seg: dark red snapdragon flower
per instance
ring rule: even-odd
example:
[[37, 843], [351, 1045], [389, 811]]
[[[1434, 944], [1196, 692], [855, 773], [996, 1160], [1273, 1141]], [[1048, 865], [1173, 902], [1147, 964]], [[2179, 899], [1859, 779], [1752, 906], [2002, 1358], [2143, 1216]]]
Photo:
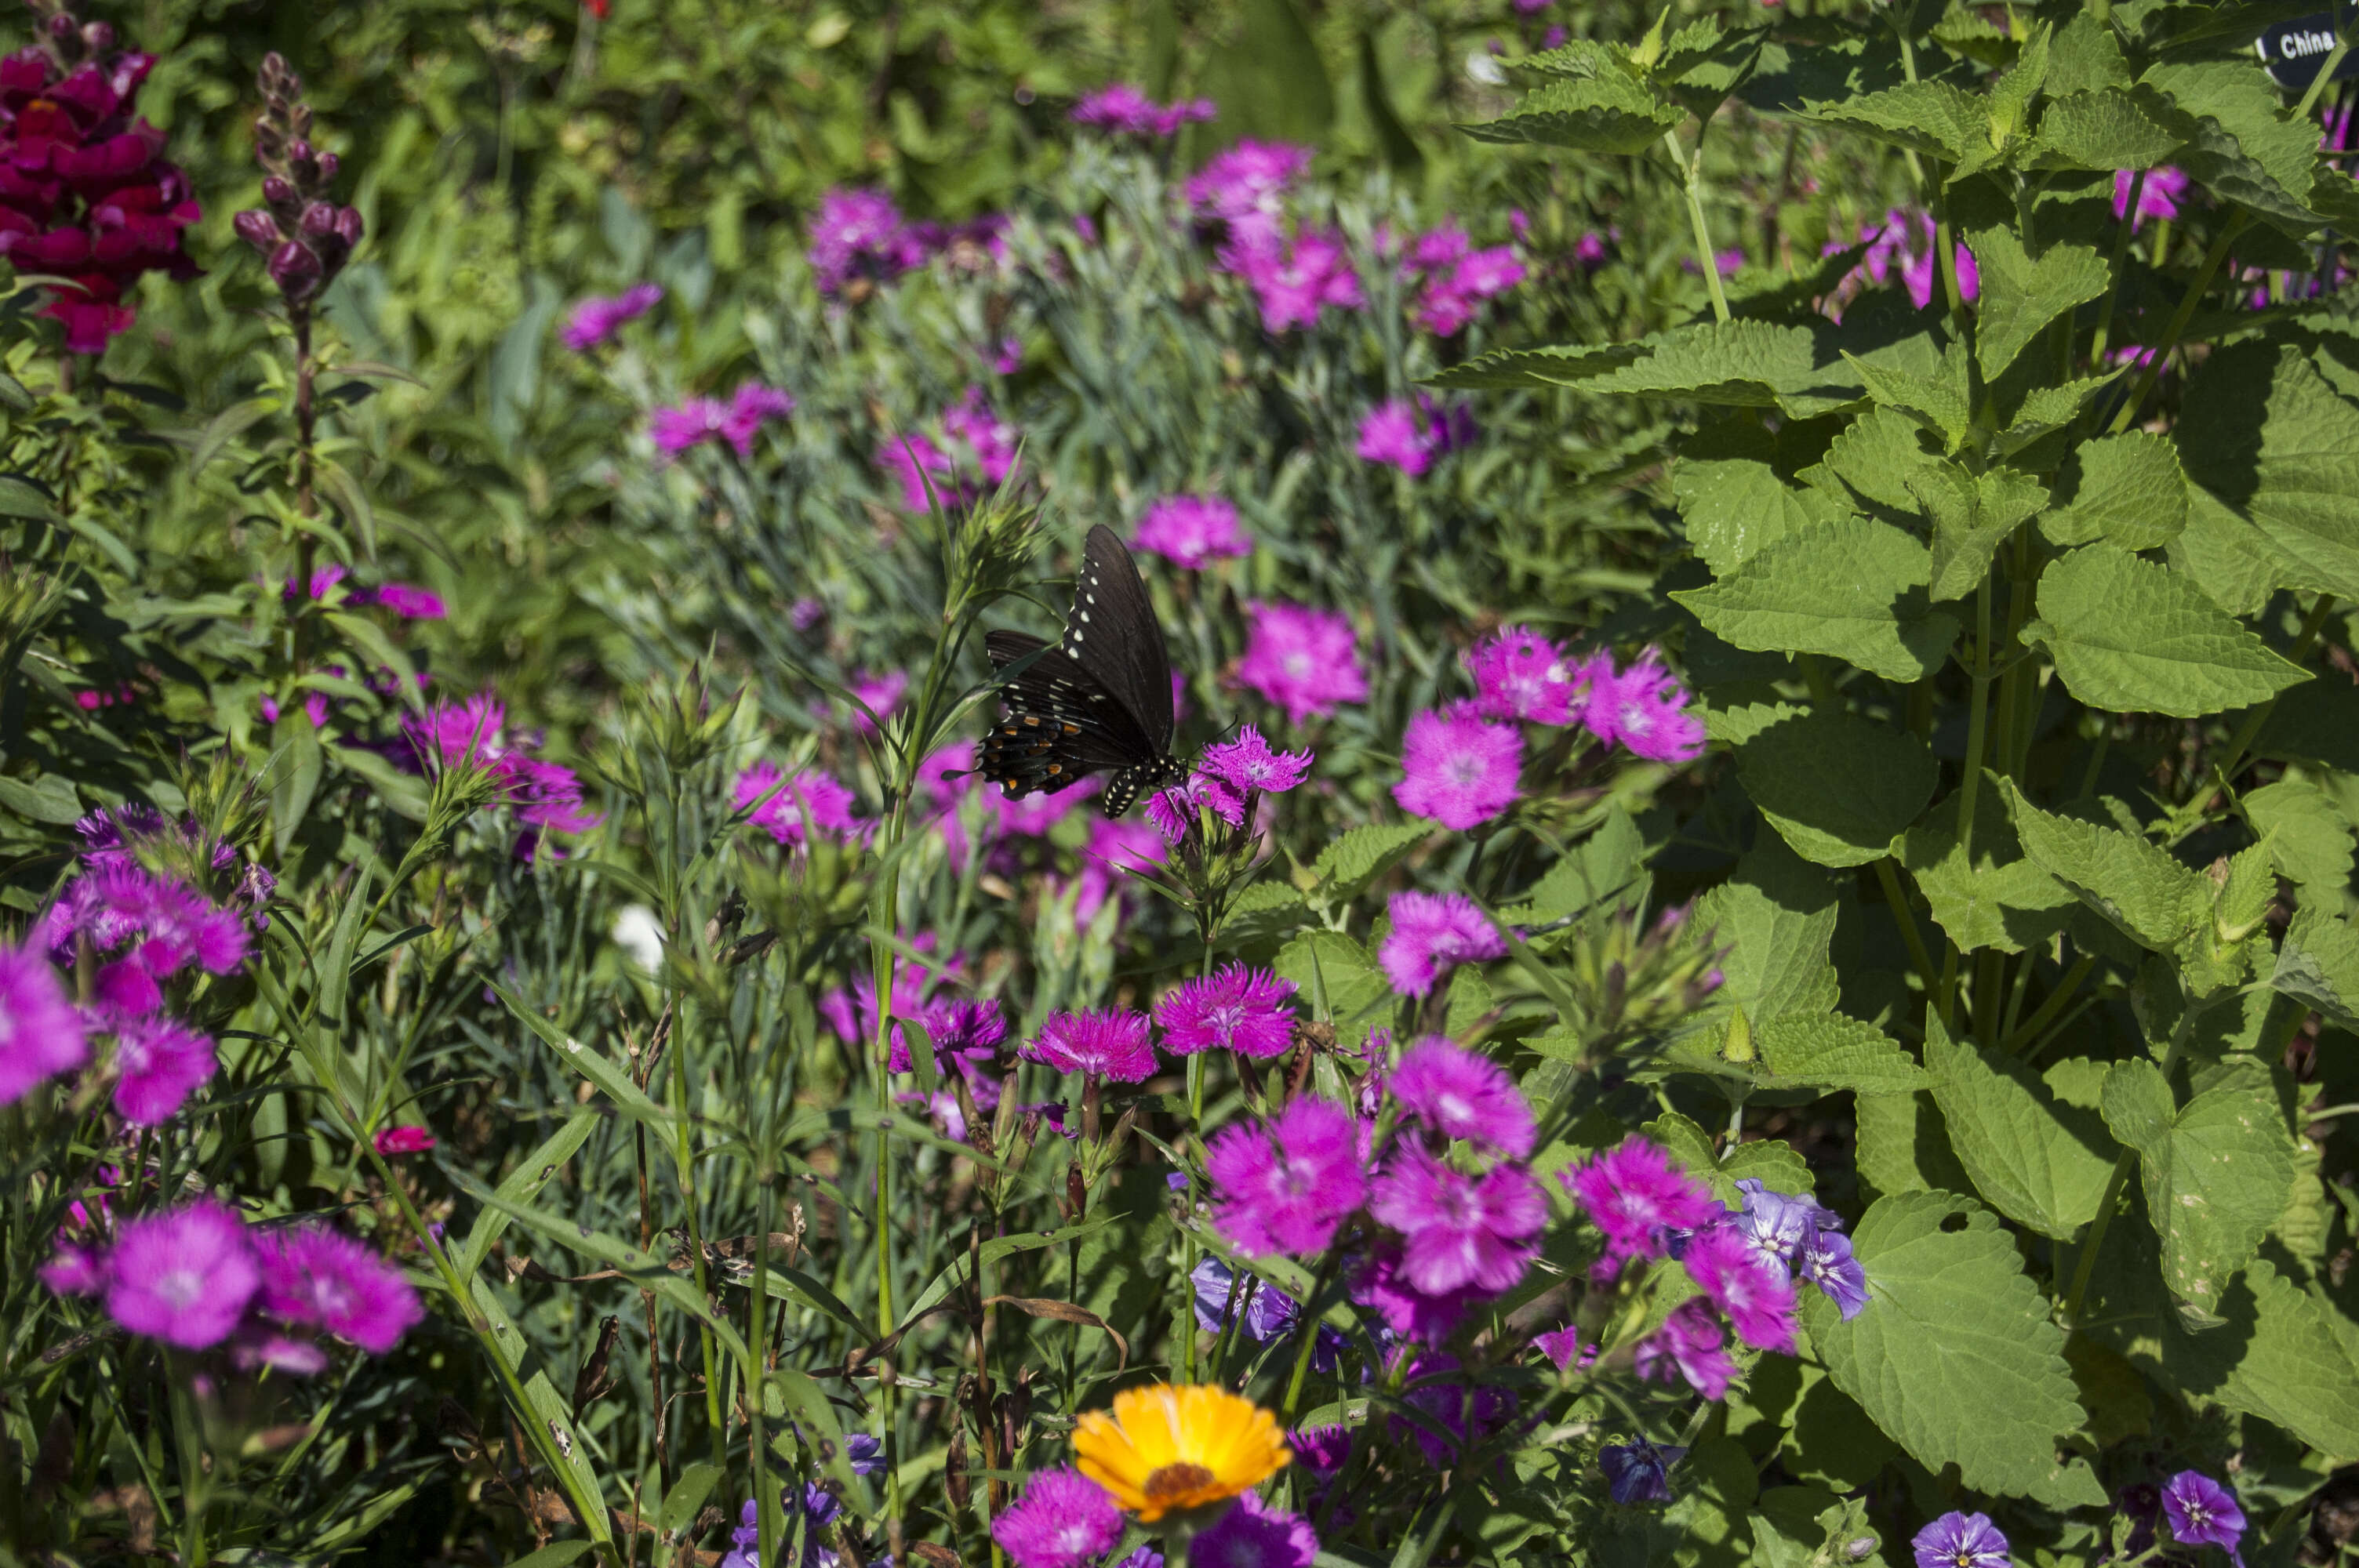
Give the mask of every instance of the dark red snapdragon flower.
[[156, 270], [184, 280], [200, 272], [182, 249], [182, 231], [201, 216], [184, 170], [163, 157], [164, 134], [136, 114], [136, 97], [156, 61], [152, 55], [116, 49], [114, 29], [103, 22], [82, 23], [69, 11], [37, 0], [40, 36], [38, 42], [0, 59], [0, 251], [22, 272], [50, 275], [64, 280], [42, 312], [63, 323], [68, 351], [95, 353], [133, 323], [136, 312], [124, 297], [140, 275]]
[[336, 154], [316, 149], [310, 141], [313, 114], [302, 99], [302, 82], [276, 51], [266, 55], [256, 78], [264, 106], [255, 122], [256, 159], [265, 171], [262, 208], [240, 211], [234, 220], [234, 231], [266, 258], [269, 274], [292, 308], [304, 309], [334, 280], [362, 237], [364, 224], [357, 209], [334, 203], [328, 196], [340, 167]]

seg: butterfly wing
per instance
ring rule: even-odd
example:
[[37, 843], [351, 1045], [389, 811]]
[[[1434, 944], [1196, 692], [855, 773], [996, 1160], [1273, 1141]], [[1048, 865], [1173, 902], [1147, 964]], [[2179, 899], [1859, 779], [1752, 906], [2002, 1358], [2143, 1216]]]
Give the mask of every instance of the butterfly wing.
[[1004, 670], [1032, 654], [1049, 650], [1001, 687], [1002, 718], [984, 737], [979, 771], [1010, 798], [1063, 790], [1092, 773], [1107, 768], [1126, 769], [1142, 761], [1144, 738], [1119, 703], [1087, 671], [1039, 639], [1016, 632], [987, 631], [984, 647], [995, 668]]
[[1101, 524], [1089, 532], [1061, 648], [1066, 657], [1084, 669], [1122, 706], [1146, 744], [1140, 762], [1169, 756], [1176, 729], [1169, 663], [1163, 633], [1130, 551], [1116, 534]]

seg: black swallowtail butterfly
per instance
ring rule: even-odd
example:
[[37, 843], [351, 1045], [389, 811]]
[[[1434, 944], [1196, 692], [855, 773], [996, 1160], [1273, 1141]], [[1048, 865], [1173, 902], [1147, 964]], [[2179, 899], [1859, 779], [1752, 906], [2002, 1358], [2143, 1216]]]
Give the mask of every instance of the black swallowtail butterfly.
[[[1063, 790], [1098, 770], [1115, 769], [1101, 800], [1106, 816], [1119, 816], [1141, 793], [1185, 782], [1189, 768], [1171, 755], [1175, 721], [1170, 669], [1161, 630], [1130, 551], [1114, 532], [1099, 524], [1087, 536], [1073, 604], [1060, 644], [1038, 657], [1000, 688], [1004, 716], [984, 738], [979, 771], [1010, 798]], [[1048, 645], [1020, 632], [987, 632], [984, 645], [995, 669], [1003, 670]]]

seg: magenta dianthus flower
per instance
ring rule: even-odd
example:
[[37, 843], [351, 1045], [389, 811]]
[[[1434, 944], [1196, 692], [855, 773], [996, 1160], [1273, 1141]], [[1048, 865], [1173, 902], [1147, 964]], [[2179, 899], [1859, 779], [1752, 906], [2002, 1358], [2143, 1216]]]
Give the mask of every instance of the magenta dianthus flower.
[[400, 1271], [360, 1241], [321, 1225], [308, 1224], [260, 1234], [255, 1240], [261, 1266], [261, 1307], [286, 1323], [319, 1326], [378, 1356], [389, 1352], [408, 1330], [424, 1318], [424, 1310], [413, 1287]]
[[1701, 719], [1685, 711], [1690, 695], [1661, 664], [1658, 655], [1651, 649], [1617, 674], [1610, 655], [1601, 654], [1588, 666], [1590, 688], [1582, 715], [1582, 723], [1603, 743], [1619, 743], [1636, 755], [1654, 761], [1677, 763], [1691, 761], [1703, 751], [1704, 729]]
[[407, 583], [389, 581], [372, 590], [372, 601], [399, 617], [411, 620], [441, 620], [447, 617], [447, 606], [440, 595], [429, 589]]
[[1522, 626], [1508, 626], [1466, 651], [1462, 660], [1476, 684], [1475, 708], [1484, 718], [1558, 725], [1571, 724], [1586, 672], [1549, 640]]
[[1247, 1256], [1313, 1253], [1330, 1245], [1340, 1224], [1366, 1200], [1367, 1180], [1358, 1147], [1358, 1126], [1349, 1112], [1331, 1100], [1307, 1095], [1291, 1102], [1275, 1119], [1256, 1127], [1229, 1127], [1212, 1139], [1207, 1152], [1207, 1168], [1214, 1191], [1218, 1224], [1224, 1234]]
[[1703, 1298], [1693, 1298], [1675, 1309], [1659, 1330], [1641, 1340], [1636, 1348], [1636, 1370], [1640, 1379], [1670, 1384], [1680, 1377], [1707, 1400], [1722, 1400], [1739, 1371], [1724, 1345], [1725, 1335], [1720, 1321]]
[[825, 192], [810, 224], [809, 259], [822, 295], [840, 295], [855, 279], [875, 282], [896, 276], [923, 261], [923, 249], [913, 246], [902, 215], [888, 196], [873, 189], [836, 189]]
[[943, 412], [940, 422], [946, 437], [967, 447], [984, 480], [996, 486], [1016, 469], [1020, 433], [989, 408], [981, 388], [970, 385], [956, 403]]
[[89, 1055], [86, 1024], [67, 994], [58, 970], [30, 942], [19, 948], [0, 945], [0, 1106], [26, 1097], [39, 1083], [81, 1066]]
[[1255, 602], [1247, 605], [1250, 624], [1246, 649], [1235, 670], [1239, 683], [1285, 709], [1290, 721], [1299, 726], [1311, 717], [1331, 715], [1343, 704], [1364, 701], [1368, 689], [1358, 654], [1355, 633], [1348, 618], [1341, 613], [1292, 604]]
[[1122, 1514], [1109, 1493], [1074, 1468], [1034, 1472], [1016, 1502], [992, 1521], [992, 1536], [1018, 1568], [1084, 1568], [1119, 1541], [1123, 1530]]
[[1446, 1343], [1473, 1306], [1490, 1298], [1492, 1292], [1472, 1286], [1434, 1294], [1418, 1289], [1408, 1275], [1405, 1247], [1397, 1238], [1382, 1237], [1353, 1281], [1353, 1299], [1374, 1309], [1394, 1334], [1428, 1346]]
[[1263, 1501], [1255, 1491], [1241, 1492], [1230, 1510], [1189, 1543], [1189, 1561], [1192, 1568], [1311, 1568], [1321, 1546], [1310, 1523], [1299, 1516]]
[[1205, 977], [1190, 979], [1164, 995], [1156, 1005], [1155, 1020], [1164, 1032], [1164, 1049], [1182, 1056], [1214, 1048], [1230, 1049], [1245, 1057], [1268, 1060], [1283, 1054], [1292, 1044], [1294, 983], [1266, 970], [1233, 962]]
[[2175, 1540], [2184, 1546], [2217, 1545], [2241, 1562], [2238, 1548], [2247, 1522], [2234, 1492], [2199, 1472], [2188, 1469], [2174, 1476], [2163, 1488], [2161, 1505]]
[[1658, 1144], [1634, 1134], [1612, 1150], [1605, 1151], [1559, 1177], [1561, 1183], [1607, 1238], [1607, 1258], [1617, 1260], [1636, 1257], [1664, 1257], [1670, 1232], [1692, 1230], [1709, 1225], [1725, 1211], [1705, 1186], [1692, 1177]]
[[904, 510], [924, 514], [938, 505], [947, 510], [962, 503], [967, 491], [953, 480], [955, 465], [950, 456], [921, 433], [911, 431], [886, 439], [877, 449], [876, 465], [897, 475], [900, 482]]
[[1517, 1160], [1530, 1154], [1538, 1132], [1529, 1104], [1506, 1068], [1437, 1034], [1410, 1046], [1392, 1072], [1386, 1087], [1407, 1112], [1445, 1139], [1465, 1139]]
[[1756, 1348], [1791, 1353], [1796, 1345], [1798, 1303], [1793, 1283], [1765, 1263], [1745, 1235], [1729, 1226], [1714, 1225], [1699, 1232], [1688, 1241], [1680, 1259], [1690, 1275], [1728, 1317], [1741, 1340]]
[[1164, 105], [1154, 103], [1134, 85], [1116, 82], [1083, 96], [1068, 116], [1073, 123], [1092, 126], [1108, 133], [1167, 138], [1177, 134], [1181, 126], [1191, 122], [1209, 122], [1215, 117], [1215, 105], [1210, 99], [1197, 99]]
[[176, 1113], [192, 1092], [212, 1079], [217, 1066], [215, 1041], [168, 1017], [157, 1015], [127, 1022], [118, 1033], [114, 1059], [118, 1079], [113, 1098], [115, 1108], [127, 1121], [143, 1126], [158, 1126]]
[[110, 1315], [126, 1330], [185, 1348], [202, 1349], [222, 1342], [237, 1325], [261, 1281], [254, 1248], [244, 1223], [228, 1208], [209, 1198], [177, 1208], [146, 1215], [124, 1223], [107, 1260], [105, 1305]]
[[664, 297], [664, 290], [658, 283], [643, 282], [614, 297], [589, 297], [577, 303], [559, 335], [565, 347], [575, 352], [585, 352], [612, 340], [623, 325], [647, 313]]
[[[906, 671], [897, 669], [877, 674], [857, 672], [847, 687], [858, 701], [880, 719], [888, 719], [898, 708], [909, 686], [909, 676]], [[865, 714], [854, 708], [853, 726], [862, 734], [874, 734], [876, 727]]]
[[1281, 795], [1300, 785], [1314, 758], [1310, 749], [1290, 752], [1275, 751], [1254, 725], [1243, 725], [1234, 741], [1206, 746], [1200, 766], [1200, 779], [1208, 785], [1218, 786], [1234, 797], [1241, 821], [1243, 795], [1253, 791]]
[[658, 449], [667, 457], [675, 457], [709, 439], [726, 439], [731, 427], [729, 407], [716, 399], [694, 396], [675, 406], [656, 409], [649, 416], [648, 432]]
[[1089, 838], [1082, 851], [1075, 909], [1076, 929], [1086, 929], [1110, 898], [1126, 909], [1125, 892], [1132, 872], [1150, 870], [1162, 864], [1163, 841], [1152, 826], [1100, 816], [1092, 821]]
[[1221, 266], [1247, 282], [1258, 298], [1265, 330], [1277, 334], [1294, 327], [1314, 327], [1325, 308], [1356, 308], [1364, 303], [1359, 281], [1340, 232], [1308, 230], [1287, 241], [1273, 233], [1254, 233], [1234, 241], [1218, 254]]
[[1403, 1274], [1414, 1288], [1431, 1296], [1471, 1288], [1495, 1293], [1509, 1289], [1520, 1280], [1538, 1249], [1534, 1239], [1547, 1221], [1547, 1202], [1538, 1184], [1520, 1164], [1502, 1164], [1473, 1179], [1438, 1162], [1418, 1146], [1399, 1148], [1374, 1184], [1369, 1206], [1372, 1217], [1403, 1235]]
[[1310, 162], [1311, 150], [1304, 146], [1245, 138], [1213, 157], [1184, 187], [1184, 196], [1198, 214], [1225, 222], [1232, 238], [1275, 235], [1287, 189]]
[[799, 770], [788, 778], [774, 762], [757, 761], [738, 775], [732, 792], [735, 810], [754, 809], [748, 822], [769, 832], [779, 843], [803, 845], [811, 827], [837, 833], [850, 832], [856, 825], [851, 811], [853, 796], [848, 786], [816, 770]]
[[1462, 830], [1500, 816], [1518, 796], [1523, 737], [1511, 724], [1487, 722], [1464, 704], [1419, 713], [1410, 719], [1403, 740], [1404, 779], [1391, 792], [1405, 811], [1438, 821], [1449, 828]]
[[[2177, 220], [2180, 212], [2179, 202], [2191, 183], [2185, 172], [2168, 165], [2149, 169], [2139, 191], [2137, 217], [2134, 222], [2134, 229], [2149, 217], [2168, 222]], [[2113, 198], [2113, 212], [2117, 220], [2127, 215], [2130, 192], [2136, 178], [2130, 170], [2116, 171]]]
[[1242, 557], [1251, 555], [1254, 542], [1242, 529], [1235, 505], [1221, 497], [1184, 494], [1160, 497], [1143, 513], [1131, 542], [1136, 548], [1156, 554], [1186, 569], [1200, 570], [1220, 557]]
[[1421, 476], [1430, 467], [1434, 454], [1412, 405], [1397, 398], [1379, 405], [1364, 415], [1358, 427], [1355, 453], [1364, 461], [1392, 466], [1412, 477]]
[[1911, 1541], [1917, 1568], [2008, 1568], [2010, 1559], [2007, 1541], [1985, 1514], [1951, 1511], [1930, 1522], [1918, 1532]]
[[1571, 1325], [1559, 1330], [1535, 1335], [1532, 1341], [1533, 1346], [1542, 1352], [1560, 1373], [1572, 1369], [1577, 1365], [1584, 1370], [1593, 1362], [1597, 1347], [1594, 1342], [1585, 1340], [1578, 1326]]
[[1153, 1076], [1156, 1068], [1155, 1053], [1149, 1042], [1149, 1022], [1147, 1013], [1130, 1011], [1092, 1010], [1051, 1014], [1043, 1026], [1040, 1037], [1025, 1052], [1028, 1058], [1067, 1072], [1084, 1074], [1117, 1082], [1138, 1083]]
[[1485, 961], [1506, 956], [1506, 943], [1497, 929], [1473, 900], [1460, 893], [1433, 894], [1410, 891], [1394, 894], [1387, 908], [1392, 928], [1379, 946], [1378, 960], [1397, 993], [1418, 999], [1430, 993], [1444, 974], [1462, 963]]

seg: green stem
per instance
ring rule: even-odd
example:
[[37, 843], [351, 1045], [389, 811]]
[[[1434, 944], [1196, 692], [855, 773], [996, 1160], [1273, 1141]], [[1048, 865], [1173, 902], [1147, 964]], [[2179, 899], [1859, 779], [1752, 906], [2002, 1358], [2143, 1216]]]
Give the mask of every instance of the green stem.
[[[766, 1309], [767, 1239], [775, 1220], [775, 1179], [767, 1168], [756, 1173], [760, 1190], [757, 1227], [754, 1242], [754, 1270], [750, 1289], [748, 1345], [751, 1365], [746, 1368], [749, 1468], [756, 1499], [758, 1550], [764, 1562], [784, 1561], [780, 1552], [782, 1516], [778, 1498], [767, 1480], [766, 1421], [767, 1337]], [[771, 1163], [766, 1147], [764, 1165]]]
[[2229, 218], [2203, 259], [2196, 277], [2169, 321], [2161, 341], [2156, 347], [2130, 395], [2126, 398], [2109, 427], [2108, 434], [2120, 434], [2129, 428], [2153, 390], [2191, 318], [2226, 256], [2234, 240], [2252, 221], [2250, 212], [2241, 209]]
[[2010, 1054], [2017, 1054], [2044, 1029], [2065, 1007], [2093, 968], [2096, 959], [2093, 954], [2082, 953], [2058, 985], [2020, 1027], [2007, 1033], [2000, 1049]]
[[1912, 908], [1899, 881], [1893, 859], [1888, 855], [1875, 862], [1875, 870], [1888, 905], [1900, 930], [1912, 962], [1927, 989], [1929, 998], [1936, 994], [1938, 978], [1930, 955], [1924, 943]]
[[1336, 1249], [1331, 1248], [1314, 1281], [1310, 1296], [1302, 1303], [1298, 1318], [1297, 1331], [1299, 1341], [1282, 1410], [1281, 1426], [1291, 1431], [1299, 1413], [1300, 1400], [1319, 1333], [1318, 1303], [1333, 1277], [1336, 1266]]
[[[1988, 738], [1992, 605], [1990, 575], [1986, 573], [1976, 591], [1977, 640], [1973, 672], [1967, 746], [1960, 784], [1956, 833], [1962, 861], [1972, 867], [1974, 821]], [[1938, 1013], [1946, 1027], [1954, 1015], [1955, 948], [1944, 965], [1940, 992], [1936, 998]]]
[[[2060, 1315], [2068, 1330], [2078, 1326], [2081, 1309], [2093, 1277], [2102, 1242], [2139, 1154], [2133, 1149], [2125, 1149], [2117, 1157], [2076, 1265], [2073, 1279]], [[2182, 992], [2180, 1000], [2181, 1011], [2159, 1066], [2166, 1087], [2184, 1049], [2201, 1008], [2198, 1002]]]
[[2126, 206], [2118, 224], [2109, 264], [2110, 286], [2103, 299], [2090, 352], [2091, 373], [2100, 373], [2109, 344], [2111, 325], [2116, 307], [2130, 242], [2137, 222], [2138, 207], [2149, 171], [2141, 169], [2135, 174]]
[[1700, 124], [1693, 153], [1683, 157], [1675, 133], [1666, 133], [1665, 143], [1681, 177], [1699, 265], [1705, 279], [1717, 322], [1725, 324], [1733, 319], [1724, 293], [1702, 203], [1701, 160], [1704, 127]]

